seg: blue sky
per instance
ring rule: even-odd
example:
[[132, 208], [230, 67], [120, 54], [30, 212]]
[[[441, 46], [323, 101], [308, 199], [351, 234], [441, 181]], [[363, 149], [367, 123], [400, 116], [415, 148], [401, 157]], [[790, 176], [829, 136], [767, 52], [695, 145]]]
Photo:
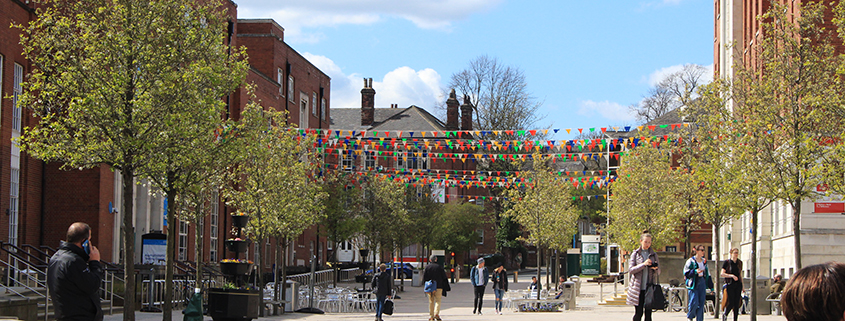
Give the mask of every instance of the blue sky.
[[[321, 0], [300, 1], [256, 0], [236, 0], [239, 18], [272, 18], [285, 28], [285, 41], [332, 77], [331, 107], [360, 107], [360, 91], [363, 77], [374, 78], [377, 107], [417, 105], [439, 115], [434, 106], [443, 101], [444, 87], [452, 74], [465, 68], [469, 61], [481, 55], [495, 57], [502, 63], [521, 68], [525, 73], [530, 91], [544, 103], [541, 113], [545, 116], [536, 127], [578, 128], [636, 125], [636, 121], [626, 106], [639, 102], [648, 89], [664, 75], [690, 62], [713, 68], [713, 1], [705, 0], [531, 1], [499, 0]], [[556, 139], [571, 138], [561, 132]]]

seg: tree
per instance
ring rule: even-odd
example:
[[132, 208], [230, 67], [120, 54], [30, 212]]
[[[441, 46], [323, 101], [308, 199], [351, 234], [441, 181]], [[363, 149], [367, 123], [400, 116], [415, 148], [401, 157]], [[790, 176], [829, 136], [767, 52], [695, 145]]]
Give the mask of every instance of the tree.
[[653, 87], [649, 88], [648, 92], [639, 103], [629, 106], [630, 109], [635, 112], [638, 119], [644, 123], [649, 122], [666, 114], [679, 107], [689, 105], [696, 95], [697, 88], [704, 84], [707, 70], [705, 67], [695, 64], [685, 64], [681, 70], [671, 73], [661, 80]]
[[482, 206], [478, 206], [470, 202], [451, 202], [443, 205], [437, 214], [434, 223], [436, 227], [432, 246], [439, 249], [443, 249], [447, 252], [463, 252], [471, 250], [475, 248], [480, 238], [478, 231], [484, 222], [484, 214]]
[[[824, 138], [842, 130], [843, 119], [837, 111], [841, 109], [843, 86], [838, 69], [841, 65], [841, 57], [835, 54], [834, 41], [835, 33], [824, 28], [824, 23], [827, 5], [821, 2], [802, 3], [800, 10], [790, 11], [783, 5], [774, 2], [769, 11], [762, 16], [761, 32], [763, 36], [756, 40], [756, 45], [751, 49], [754, 60], [747, 60], [737, 66], [732, 88], [732, 97], [735, 103], [734, 111], [741, 120], [747, 122], [745, 134], [751, 136], [761, 149], [762, 160], [775, 166], [773, 175], [764, 181], [769, 197], [786, 201], [791, 205], [793, 217], [794, 247], [796, 268], [802, 268], [801, 223], [801, 202], [813, 198], [813, 188], [821, 182], [814, 173], [825, 153]], [[842, 4], [839, 4], [839, 14], [842, 15]], [[800, 16], [790, 12], [800, 12]]]
[[[134, 180], [141, 169], [148, 165], [154, 155], [165, 153], [183, 142], [183, 137], [174, 133], [188, 133], [174, 128], [195, 114], [204, 115], [220, 106], [210, 101], [221, 98], [236, 87], [246, 74], [243, 49], [226, 56], [226, 23], [217, 1], [187, 5], [177, 2], [134, 1], [124, 2], [98, 0], [82, 2], [48, 1], [40, 9], [36, 20], [21, 28], [24, 54], [35, 66], [23, 88], [20, 104], [29, 108], [39, 122], [35, 127], [26, 129], [20, 141], [21, 147], [31, 155], [42, 160], [63, 162], [66, 169], [89, 168], [104, 165], [119, 170], [122, 177], [124, 270], [127, 281], [134, 275], [134, 207], [133, 198]], [[124, 320], [134, 320], [135, 282], [126, 282], [124, 290]]]
[[[725, 93], [725, 82], [721, 80], [716, 80], [711, 83], [700, 88], [701, 98], [693, 107], [687, 110], [687, 117], [695, 119], [696, 126], [695, 131], [697, 139], [690, 143], [692, 152], [684, 155], [693, 169], [693, 182], [692, 186], [696, 192], [693, 196], [693, 207], [702, 215], [702, 220], [711, 224], [714, 230], [714, 247], [717, 260], [721, 258], [721, 228], [733, 220], [738, 219], [745, 209], [737, 207], [735, 193], [731, 186], [734, 177], [738, 177], [743, 170], [743, 165], [732, 160], [729, 144], [721, 138], [732, 136], [731, 127], [723, 125], [733, 123], [732, 114], [728, 108], [729, 95]], [[716, 277], [716, 288], [721, 289], [721, 278]], [[721, 291], [716, 291], [716, 301], [720, 302]]]
[[[436, 218], [443, 205], [436, 200], [433, 191], [432, 185], [428, 184], [420, 187], [406, 187], [405, 202], [408, 215], [410, 221], [408, 233], [411, 242], [415, 242], [421, 245], [426, 249], [431, 247], [437, 234]], [[422, 251], [417, 251], [417, 262], [422, 262]]]
[[533, 128], [542, 117], [538, 112], [542, 104], [528, 91], [528, 84], [523, 71], [517, 67], [509, 66], [499, 62], [497, 58], [482, 55], [472, 60], [467, 68], [452, 75], [448, 86], [455, 89], [468, 96], [473, 107], [474, 119], [474, 128], [478, 130], [509, 130]]
[[[362, 231], [364, 222], [362, 218], [363, 206], [360, 189], [356, 185], [354, 178], [354, 173], [349, 173], [342, 171], [323, 171], [323, 191], [332, 197], [323, 198], [323, 206], [325, 210], [325, 215], [321, 221], [324, 234], [335, 250], [332, 255], [333, 269], [337, 272], [337, 254], [340, 242], [346, 241]], [[336, 284], [337, 278], [332, 281]]]
[[523, 227], [528, 232], [528, 236], [525, 240], [537, 246], [538, 254], [538, 264], [537, 279], [540, 280], [540, 272], [539, 262], [541, 249], [546, 248], [562, 250], [568, 245], [577, 229], [578, 210], [572, 207], [570, 189], [572, 185], [566, 181], [557, 177], [540, 153], [536, 152], [532, 155], [530, 167], [520, 172], [518, 176], [524, 182], [508, 191], [508, 199], [512, 206], [505, 214]]
[[403, 184], [387, 175], [377, 174], [367, 174], [364, 183], [364, 203], [365, 209], [363, 217], [365, 224], [361, 235], [365, 241], [366, 246], [372, 251], [374, 259], [378, 254], [379, 250], [391, 249], [398, 234], [407, 232], [408, 217], [407, 211], [404, 207], [404, 194], [405, 190]]
[[[306, 228], [315, 224], [325, 215], [322, 200], [327, 196], [315, 179], [318, 167], [316, 151], [310, 148], [314, 142], [314, 136], [306, 134], [301, 130], [293, 130], [276, 125], [286, 123], [287, 113], [264, 109], [255, 102], [249, 102], [246, 107], [238, 124], [239, 147], [235, 164], [228, 172], [227, 180], [232, 183], [227, 184], [223, 190], [228, 205], [249, 216], [249, 221], [245, 230], [251, 238], [259, 243], [259, 249], [255, 255], [255, 262], [258, 267], [263, 267], [262, 263], [267, 241], [271, 237], [278, 237], [286, 240], [301, 234]], [[262, 273], [258, 273], [259, 286], [263, 285]]]
[[651, 142], [640, 140], [638, 145], [622, 156], [618, 177], [614, 184], [607, 231], [614, 240], [624, 249], [631, 251], [637, 248], [640, 235], [646, 230], [654, 235], [653, 248], [659, 248], [677, 241], [680, 237], [682, 221], [679, 213], [685, 211], [686, 202], [680, 197], [681, 187], [676, 171], [672, 169], [671, 156], [672, 149], [667, 142], [654, 138], [646, 138], [656, 140]]

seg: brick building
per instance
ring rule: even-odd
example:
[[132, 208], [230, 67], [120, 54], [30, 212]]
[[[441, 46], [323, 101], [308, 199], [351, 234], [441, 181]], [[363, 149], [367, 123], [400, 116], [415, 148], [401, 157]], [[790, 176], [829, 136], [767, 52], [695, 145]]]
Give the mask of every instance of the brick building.
[[[389, 172], [404, 175], [456, 172], [465, 174], [475, 172], [477, 164], [472, 157], [468, 159], [439, 157], [433, 157], [442, 153], [457, 153], [448, 146], [447, 140], [459, 140], [457, 136], [447, 137], [447, 132], [460, 131], [473, 131], [472, 116], [472, 107], [466, 98], [461, 105], [453, 89], [446, 102], [447, 116], [445, 123], [424, 109], [414, 105], [401, 109], [395, 103], [386, 108], [375, 108], [376, 91], [372, 86], [372, 79], [364, 79], [364, 87], [361, 91], [362, 105], [358, 108], [336, 108], [332, 109], [331, 128], [335, 131], [339, 130], [348, 136], [339, 138], [339, 143], [348, 145], [349, 141], [363, 142], [363, 151], [359, 155], [354, 149], [341, 152], [338, 161], [340, 170], [360, 172]], [[463, 187], [433, 184], [433, 193], [440, 203], [473, 201], [482, 206], [484, 201], [474, 199], [475, 196], [488, 195], [486, 189], [477, 187]], [[490, 225], [479, 231], [482, 238], [478, 249], [458, 257], [458, 263], [478, 253], [495, 253], [495, 233]], [[415, 262], [418, 254], [423, 258], [427, 257], [419, 245], [412, 245], [403, 250], [403, 261]], [[377, 156], [380, 151], [388, 151], [388, 157]], [[472, 138], [463, 134], [464, 139]], [[387, 256], [382, 260], [391, 260]]]
[[[65, 235], [68, 226], [75, 221], [87, 221], [93, 228], [92, 242], [100, 249], [104, 261], [119, 263], [122, 249], [120, 224], [122, 220], [121, 205], [121, 177], [106, 166], [86, 170], [62, 171], [57, 163], [45, 163], [21, 153], [10, 140], [20, 135], [21, 128], [37, 124], [23, 107], [16, 105], [15, 95], [20, 92], [20, 83], [33, 68], [23, 57], [18, 30], [9, 28], [11, 24], [26, 24], [36, 18], [33, 5], [19, 0], [0, 0], [0, 196], [0, 207], [6, 209], [7, 215], [0, 215], [0, 223], [10, 228], [0, 230], [0, 241], [17, 245], [44, 245], [56, 248]], [[328, 128], [330, 111], [330, 78], [284, 42], [284, 29], [273, 20], [237, 19], [237, 5], [230, 0], [224, 3], [230, 17], [227, 40], [232, 47], [246, 46], [250, 64], [246, 82], [255, 85], [255, 97], [264, 107], [289, 111], [289, 123], [297, 127]], [[141, 235], [165, 229], [164, 198], [149, 194], [151, 185], [139, 180], [135, 193], [136, 262], [140, 263]], [[232, 211], [220, 201], [200, 225], [204, 236], [203, 256], [205, 262], [216, 262], [226, 256], [223, 245], [231, 229], [229, 215]], [[292, 244], [286, 264], [291, 265], [301, 264], [308, 256], [308, 247], [324, 248], [325, 239], [317, 237], [311, 228]], [[178, 225], [178, 260], [193, 261], [195, 227], [173, 222]], [[250, 97], [243, 87], [225, 98], [229, 116], [237, 120]], [[271, 245], [268, 252], [276, 251]]]

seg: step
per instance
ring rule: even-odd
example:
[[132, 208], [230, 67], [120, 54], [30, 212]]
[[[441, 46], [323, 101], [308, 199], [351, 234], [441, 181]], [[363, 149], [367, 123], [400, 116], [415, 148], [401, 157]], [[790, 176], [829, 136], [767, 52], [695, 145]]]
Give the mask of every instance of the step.
[[605, 299], [598, 302], [599, 305], [616, 306], [620, 306], [627, 305], [627, 297], [626, 293], [621, 295], [617, 295], [605, 298]]

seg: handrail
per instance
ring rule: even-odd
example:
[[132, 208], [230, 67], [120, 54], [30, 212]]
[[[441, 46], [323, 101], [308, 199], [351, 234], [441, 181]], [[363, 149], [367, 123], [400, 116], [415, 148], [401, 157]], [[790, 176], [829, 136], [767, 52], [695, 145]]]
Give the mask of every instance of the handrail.
[[[29, 244], [25, 244], [21, 245], [21, 248], [31, 249], [35, 251], [43, 257], [43, 260], [48, 261], [50, 257], [51, 256], [47, 253]], [[29, 251], [25, 251], [28, 253], [29, 253]]]
[[[1, 249], [6, 252], [11, 254], [15, 254], [22, 253], [27, 255], [28, 256], [33, 258], [46, 267], [47, 263], [47, 262], [25, 251], [11, 243], [0, 241], [0, 249]], [[7, 247], [11, 247], [18, 251], [12, 251], [7, 248]]]
[[45, 245], [40, 245], [39, 248], [44, 249], [44, 252], [48, 253], [50, 256], [53, 253], [57, 252], [57, 250], [49, 246]]

